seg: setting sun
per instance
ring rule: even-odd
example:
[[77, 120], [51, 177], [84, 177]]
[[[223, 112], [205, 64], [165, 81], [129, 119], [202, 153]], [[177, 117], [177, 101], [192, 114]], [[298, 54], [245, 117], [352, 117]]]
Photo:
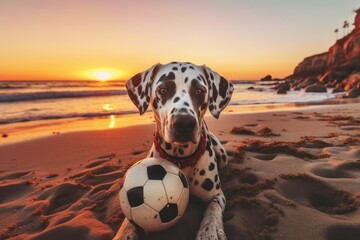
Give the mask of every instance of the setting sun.
[[95, 69], [93, 70], [87, 71], [84, 73], [85, 77], [91, 80], [96, 80], [103, 81], [114, 80], [119, 79], [122, 75], [120, 71], [119, 70], [111, 69]]

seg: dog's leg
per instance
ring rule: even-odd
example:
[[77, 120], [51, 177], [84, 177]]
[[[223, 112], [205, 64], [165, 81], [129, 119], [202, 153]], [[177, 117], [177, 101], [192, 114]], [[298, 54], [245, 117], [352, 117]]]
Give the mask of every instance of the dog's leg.
[[125, 218], [120, 228], [117, 233], [113, 238], [113, 240], [138, 240], [138, 234], [135, 226], [133, 225]]
[[196, 240], [227, 240], [224, 230], [223, 225], [223, 212], [225, 209], [226, 202], [225, 197], [222, 193], [218, 193], [212, 200], [209, 204], [204, 214], [203, 219], [201, 223], [200, 228], [197, 234]]
[[224, 148], [218, 138], [216, 137], [209, 131], [210, 139], [211, 137], [212, 147], [215, 152], [216, 160], [218, 167], [218, 169], [220, 169], [224, 167], [228, 164], [228, 156]]

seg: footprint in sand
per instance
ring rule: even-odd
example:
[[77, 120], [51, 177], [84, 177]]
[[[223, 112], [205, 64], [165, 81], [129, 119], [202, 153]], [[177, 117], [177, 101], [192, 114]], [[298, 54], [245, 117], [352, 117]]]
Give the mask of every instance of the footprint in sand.
[[276, 184], [275, 189], [281, 194], [287, 198], [301, 205], [309, 207], [313, 207], [319, 211], [329, 214], [344, 214], [356, 210], [357, 205], [356, 201], [350, 193], [336, 189], [321, 181], [306, 174], [289, 174], [285, 175], [281, 175], [279, 180]]
[[326, 232], [326, 240], [359, 240], [360, 236], [360, 226], [359, 224], [355, 225], [342, 225], [336, 224], [338, 225], [334, 225], [328, 228]]

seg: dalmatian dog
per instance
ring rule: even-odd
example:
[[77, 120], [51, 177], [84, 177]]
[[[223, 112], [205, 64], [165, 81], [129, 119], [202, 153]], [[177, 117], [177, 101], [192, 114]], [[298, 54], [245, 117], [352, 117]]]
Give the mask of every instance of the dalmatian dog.
[[[228, 164], [228, 157], [219, 140], [208, 130], [204, 120], [204, 115], [208, 107], [213, 116], [217, 118], [229, 102], [234, 88], [228, 81], [206, 66], [200, 66], [185, 62], [174, 62], [164, 65], [158, 63], [149, 69], [134, 76], [126, 84], [129, 97], [139, 110], [140, 114], [144, 113], [150, 105], [154, 113], [156, 125], [153, 145], [147, 157], [162, 157], [177, 164], [188, 178], [190, 193], [203, 200], [207, 205], [196, 239], [226, 239], [222, 220], [226, 202], [219, 178], [218, 170]], [[114, 239], [138, 239], [138, 233], [135, 226], [125, 219]]]

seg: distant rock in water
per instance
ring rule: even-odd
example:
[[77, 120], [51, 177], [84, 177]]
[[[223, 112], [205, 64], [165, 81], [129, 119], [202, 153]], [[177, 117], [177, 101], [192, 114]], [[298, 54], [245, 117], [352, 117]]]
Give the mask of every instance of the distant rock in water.
[[285, 83], [281, 83], [274, 88], [276, 89], [278, 94], [286, 94], [290, 89], [291, 88], [289, 83], [287, 82], [283, 82]]
[[305, 91], [316, 91], [325, 92], [326, 88], [336, 88], [339, 93], [341, 88], [348, 92], [346, 96], [355, 96], [357, 91], [353, 91], [352, 94], [349, 94], [352, 89], [360, 89], [360, 8], [356, 11], [355, 24], [355, 29], [346, 36], [341, 39], [337, 40], [335, 44], [329, 48], [329, 51], [308, 57], [298, 64], [292, 75], [291, 75], [286, 78], [286, 82], [290, 83], [292, 88], [297, 89], [305, 88]]
[[273, 80], [271, 75], [269, 75], [265, 76], [265, 77], [260, 79], [260, 81], [272, 81]]
[[349, 90], [344, 96], [344, 98], [356, 98], [360, 96], [360, 88], [356, 88]]
[[325, 86], [323, 84], [319, 83], [315, 83], [315, 84], [308, 86], [305, 88], [305, 92], [327, 92], [327, 90]]

